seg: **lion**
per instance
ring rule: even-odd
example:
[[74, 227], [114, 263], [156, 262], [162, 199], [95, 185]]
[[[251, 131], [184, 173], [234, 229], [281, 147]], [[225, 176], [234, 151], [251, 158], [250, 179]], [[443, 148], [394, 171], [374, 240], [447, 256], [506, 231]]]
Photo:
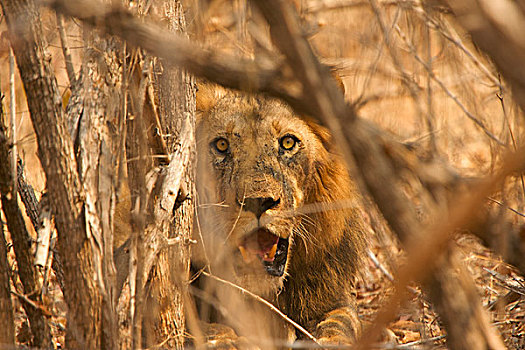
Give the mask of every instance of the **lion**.
[[[360, 196], [327, 129], [307, 117], [300, 116], [280, 100], [262, 95], [255, 95], [227, 90], [206, 84], [200, 87], [197, 98], [198, 120], [197, 134], [199, 161], [198, 172], [207, 176], [211, 185], [199, 192], [203, 197], [208, 196], [215, 205], [201, 206], [214, 208], [214, 215], [205, 214], [214, 229], [211, 234], [216, 240], [206, 251], [212, 255], [214, 251], [231, 257], [231, 267], [223, 277], [271, 302], [293, 320], [304, 326], [323, 344], [351, 344], [358, 337], [361, 328], [356, 309], [355, 297], [352, 293], [354, 280], [365, 252], [366, 240], [363, 220], [359, 212]], [[227, 255], [217, 244], [227, 245]], [[202, 183], [207, 181], [200, 178], [197, 184]], [[297, 332], [297, 339], [305, 338]]]

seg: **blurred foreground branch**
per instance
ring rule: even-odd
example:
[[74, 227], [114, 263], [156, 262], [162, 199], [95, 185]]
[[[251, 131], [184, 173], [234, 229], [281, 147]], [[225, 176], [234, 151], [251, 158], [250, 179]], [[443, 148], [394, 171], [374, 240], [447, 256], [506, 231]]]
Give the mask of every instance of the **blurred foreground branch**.
[[[476, 188], [471, 197], [463, 192], [451, 199], [449, 203], [458, 203], [447, 214], [435, 207], [427, 208], [436, 224], [425, 230], [418, 221], [414, 210], [396, 182], [401, 172], [407, 170], [415, 175], [431, 192], [442, 190], [458, 181], [453, 171], [436, 162], [424, 163], [402, 145], [394, 141], [385, 133], [359, 118], [351, 107], [346, 104], [342, 95], [326, 68], [320, 64], [304, 36], [295, 13], [288, 3], [278, 0], [254, 1], [270, 24], [274, 41], [286, 57], [287, 64], [243, 61], [227, 55], [221, 55], [198, 48], [185, 39], [169, 35], [154, 25], [139, 21], [119, 8], [104, 8], [92, 1], [80, 1], [70, 5], [68, 1], [59, 0], [51, 2], [58, 10], [104, 29], [109, 33], [119, 35], [130, 42], [185, 68], [198, 75], [231, 88], [264, 92], [283, 99], [299, 112], [313, 116], [329, 127], [348, 164], [361, 175], [367, 188], [391, 226], [408, 248], [409, 262], [400, 275], [396, 296], [379, 319], [379, 326], [393, 317], [399, 301], [404, 299], [404, 287], [408, 281], [415, 278], [421, 281], [436, 267], [427, 288], [447, 327], [449, 346], [457, 349], [484, 348], [503, 349], [504, 345], [486, 317], [470, 280], [454, 273], [456, 262], [452, 259], [438, 257], [448, 248], [447, 243], [455, 229], [469, 225], [474, 216], [484, 205], [485, 199], [510, 172], [508, 165], [495, 177], [489, 177]], [[377, 334], [378, 326], [362, 339], [361, 345], [371, 344]], [[515, 156], [511, 161], [514, 171], [522, 169], [524, 159]], [[467, 318], [460, 323], [455, 323], [458, 313]], [[453, 303], [459, 294], [465, 303]]]
[[511, 86], [517, 103], [525, 112], [525, 67], [523, 63], [525, 59], [525, 38], [523, 34], [525, 30], [525, 9], [522, 2], [506, 0], [445, 0], [447, 4], [453, 11], [458, 21], [472, 36], [473, 42], [490, 56], [499, 70]]
[[[513, 96], [523, 112], [525, 112], [525, 67], [523, 63], [525, 59], [525, 38], [523, 34], [525, 30], [525, 7], [523, 2], [504, 0], [482, 0], [476, 1], [470, 0], [446, 1], [456, 16], [461, 25], [470, 33], [475, 44], [489, 55], [505, 79], [509, 82], [513, 92]], [[525, 274], [525, 238], [516, 233], [511, 234], [508, 250], [503, 252], [499, 251], [509, 262], [519, 268], [521, 272]], [[499, 247], [496, 238], [483, 228], [475, 231], [486, 244], [497, 251]]]
[[197, 76], [202, 76], [227, 87], [246, 90], [267, 92], [279, 96], [288, 100], [293, 98], [285, 87], [290, 72], [283, 71], [280, 62], [274, 58], [265, 57], [254, 60], [241, 59], [201, 48], [182, 35], [177, 35], [161, 26], [137, 18], [124, 8], [117, 5], [109, 6], [96, 1], [77, 1], [51, 0], [46, 2], [58, 12], [78, 18], [87, 23], [110, 34], [120, 36], [130, 44], [142, 47], [154, 55], [166, 59], [171, 63], [185, 68]]

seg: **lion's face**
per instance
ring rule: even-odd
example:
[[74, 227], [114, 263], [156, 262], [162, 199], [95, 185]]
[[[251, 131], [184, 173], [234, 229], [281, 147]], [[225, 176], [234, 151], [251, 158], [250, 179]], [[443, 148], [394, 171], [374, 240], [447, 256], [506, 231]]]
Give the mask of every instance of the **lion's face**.
[[326, 153], [321, 141], [309, 124], [292, 113], [290, 109], [277, 100], [264, 98], [240, 96], [230, 93], [202, 116], [199, 125], [199, 151], [207, 159], [199, 166], [203, 171], [210, 171], [216, 188], [217, 212], [224, 220], [226, 226], [221, 234], [226, 236], [223, 241], [232, 250], [235, 281], [248, 289], [261, 295], [277, 291], [281, 287], [293, 257], [294, 237], [307, 235], [308, 218], [299, 213], [304, 204], [309, 201], [309, 193], [316, 182], [310, 181]]

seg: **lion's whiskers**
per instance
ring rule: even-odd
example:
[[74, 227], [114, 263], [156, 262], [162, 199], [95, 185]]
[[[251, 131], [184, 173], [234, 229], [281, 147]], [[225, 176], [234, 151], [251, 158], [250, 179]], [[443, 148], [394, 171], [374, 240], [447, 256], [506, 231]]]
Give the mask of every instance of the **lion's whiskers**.
[[231, 206], [223, 201], [222, 202], [216, 203], [200, 203], [196, 206], [199, 208], [208, 209], [208, 208], [217, 207], [229, 208]]
[[227, 242], [234, 231], [239, 220], [241, 216], [244, 204], [244, 202], [246, 198], [246, 188], [245, 186], [243, 193], [243, 198], [241, 204], [240, 202], [240, 207], [238, 213], [238, 214], [233, 224], [231, 229], [225, 239], [224, 242]]

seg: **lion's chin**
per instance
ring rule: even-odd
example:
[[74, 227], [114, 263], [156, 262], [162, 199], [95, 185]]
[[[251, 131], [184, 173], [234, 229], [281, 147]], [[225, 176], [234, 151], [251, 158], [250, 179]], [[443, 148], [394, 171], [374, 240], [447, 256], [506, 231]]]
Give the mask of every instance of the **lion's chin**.
[[288, 240], [280, 249], [286, 249], [285, 253], [276, 254], [275, 259], [271, 262], [256, 258], [248, 262], [240, 256], [242, 255], [237, 253], [234, 263], [235, 279], [238, 285], [260, 296], [270, 298], [278, 293], [282, 288], [286, 275], [286, 271], [288, 263]]
[[237, 283], [242, 287], [253, 293], [254, 293], [264, 298], [270, 299], [277, 294], [283, 285], [284, 279], [283, 277], [274, 277], [264, 271], [261, 274], [257, 273], [247, 275], [237, 276]]

